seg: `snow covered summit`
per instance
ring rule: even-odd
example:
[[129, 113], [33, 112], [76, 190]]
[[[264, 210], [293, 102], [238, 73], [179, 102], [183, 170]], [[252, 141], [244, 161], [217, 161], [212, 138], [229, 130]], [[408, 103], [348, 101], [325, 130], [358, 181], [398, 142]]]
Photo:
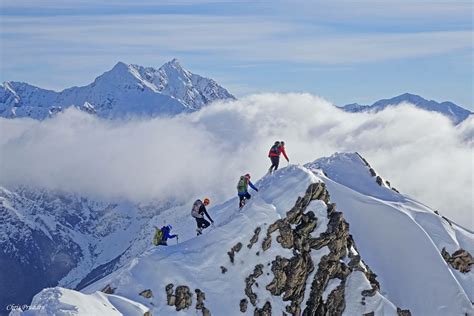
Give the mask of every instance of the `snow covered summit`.
[[69, 88], [59, 92], [44, 89], [20, 82], [4, 82], [0, 87], [0, 116], [8, 118], [27, 117], [41, 120], [49, 117], [71, 106], [75, 106], [80, 109], [99, 116], [109, 118], [121, 118], [129, 116], [144, 116], [149, 117], [165, 115], [173, 115], [197, 110], [215, 101], [236, 99], [227, 90], [219, 85], [213, 80], [194, 74], [183, 68], [177, 60], [173, 59], [159, 68], [146, 67], [119, 62], [110, 70], [96, 78], [93, 83], [86, 86]]
[[[148, 249], [114, 272], [82, 289], [80, 293], [61, 288], [45, 289], [33, 298], [33, 305], [48, 314], [70, 313], [75, 316], [95, 313], [102, 315], [115, 315], [113, 310], [130, 311], [129, 315], [141, 315], [146, 308], [154, 315], [190, 315], [277, 315], [470, 315], [474, 313], [472, 305], [474, 275], [471, 269], [474, 241], [472, 233], [446, 219], [422, 204], [398, 192], [379, 176], [358, 153], [343, 153], [319, 159], [304, 166], [289, 166], [261, 179], [256, 185], [260, 189], [240, 212], [237, 197], [209, 210], [217, 226], [198, 237], [193, 236], [195, 223], [189, 215], [189, 208], [178, 209], [159, 219], [173, 225], [182, 238], [179, 244], [170, 241], [168, 247], [153, 247], [149, 244]], [[23, 315], [43, 315], [32, 309]]]
[[398, 106], [403, 103], [407, 103], [412, 104], [421, 109], [440, 113], [448, 117], [454, 124], [458, 124], [465, 120], [468, 117], [474, 113], [451, 102], [447, 101], [439, 103], [437, 101], [425, 99], [421, 96], [408, 93], [403, 94], [389, 99], [383, 99], [376, 102], [371, 105], [362, 105], [355, 103], [339, 107], [347, 112], [368, 112], [372, 111], [376, 112], [381, 111], [388, 107]]

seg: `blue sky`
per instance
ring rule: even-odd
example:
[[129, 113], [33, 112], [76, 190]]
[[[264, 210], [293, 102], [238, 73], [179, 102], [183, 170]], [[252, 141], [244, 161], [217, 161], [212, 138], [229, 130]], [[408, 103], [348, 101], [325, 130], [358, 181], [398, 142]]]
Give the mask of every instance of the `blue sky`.
[[216, 80], [237, 96], [260, 92], [309, 92], [323, 97], [339, 105], [355, 102], [366, 103], [408, 92], [440, 101], [449, 100], [473, 110], [473, 58], [472, 1], [436, 1], [418, 0], [354, 1], [344, 0], [322, 1], [285, 1], [123, 0], [94, 1], [88, 0], [3, 0], [1, 4], [0, 44], [0, 81], [23, 81], [46, 88], [59, 90], [72, 86], [85, 85], [119, 61], [157, 67], [175, 57], [189, 70]]

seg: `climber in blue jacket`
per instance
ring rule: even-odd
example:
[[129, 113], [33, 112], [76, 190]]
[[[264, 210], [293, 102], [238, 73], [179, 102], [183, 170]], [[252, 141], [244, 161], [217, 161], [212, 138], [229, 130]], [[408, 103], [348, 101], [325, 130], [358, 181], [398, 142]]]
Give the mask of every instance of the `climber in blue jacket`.
[[172, 228], [171, 224], [166, 226], [163, 226], [160, 230], [159, 228], [155, 226], [155, 233], [153, 241], [154, 246], [163, 245], [167, 246], [167, 240], [169, 239], [178, 238], [178, 235], [176, 234], [171, 235], [170, 232]]

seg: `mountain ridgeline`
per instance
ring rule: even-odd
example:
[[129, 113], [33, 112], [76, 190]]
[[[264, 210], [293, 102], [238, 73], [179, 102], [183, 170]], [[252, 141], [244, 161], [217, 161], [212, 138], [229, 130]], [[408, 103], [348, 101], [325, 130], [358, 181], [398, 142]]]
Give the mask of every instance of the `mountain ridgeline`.
[[408, 93], [407, 93], [388, 99], [384, 99], [377, 101], [371, 105], [362, 105], [355, 103], [339, 107], [347, 112], [355, 113], [360, 112], [378, 112], [390, 107], [397, 106], [404, 103], [412, 104], [418, 108], [428, 111], [441, 113], [449, 118], [456, 125], [462, 122], [469, 116], [473, 114], [472, 112], [451, 102], [447, 101], [439, 103], [438, 101], [424, 99], [423, 97]]
[[183, 68], [177, 60], [173, 59], [159, 68], [146, 67], [119, 62], [110, 70], [96, 78], [93, 83], [86, 86], [69, 88], [59, 92], [44, 89], [21, 82], [4, 82], [0, 87], [0, 116], [7, 118], [28, 117], [40, 120], [46, 119], [67, 108], [72, 106], [89, 113], [105, 118], [145, 117], [168, 116], [195, 111], [215, 101], [222, 100], [232, 100], [236, 98], [213, 80], [194, 74]]
[[[471, 315], [474, 311], [472, 307], [474, 274], [472, 270], [474, 249], [473, 234], [417, 201], [399, 192], [357, 153], [338, 153], [301, 166], [291, 165], [263, 178], [256, 183], [259, 190], [240, 211], [237, 197], [208, 209], [217, 226], [195, 237], [195, 222], [189, 215], [192, 202], [160, 204], [148, 207], [125, 204], [107, 204], [67, 195], [3, 191], [2, 201], [4, 218], [17, 226], [26, 223], [31, 231], [44, 231], [45, 239], [63, 235], [63, 240], [75, 240], [79, 260], [68, 261], [58, 287], [43, 290], [33, 298], [32, 305], [37, 309], [28, 311], [24, 315], [60, 315], [74, 310], [74, 315], [171, 315], [178, 313], [204, 315], [399, 315]], [[169, 243], [168, 247], [151, 245], [153, 225], [171, 224], [179, 235], [179, 243]], [[60, 246], [42, 249], [44, 257], [62, 256]], [[16, 237], [6, 233], [3, 246], [14, 242]], [[5, 294], [10, 288], [1, 284]], [[39, 203], [41, 195], [47, 203]], [[22, 315], [19, 310], [11, 315]], [[20, 263], [21, 258], [11, 257]]]

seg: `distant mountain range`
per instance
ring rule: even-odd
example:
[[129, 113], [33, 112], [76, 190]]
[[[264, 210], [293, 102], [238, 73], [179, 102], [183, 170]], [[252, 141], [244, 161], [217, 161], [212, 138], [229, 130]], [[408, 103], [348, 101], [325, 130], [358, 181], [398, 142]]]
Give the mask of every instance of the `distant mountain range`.
[[86, 86], [69, 88], [59, 92], [44, 89], [21, 82], [4, 82], [0, 87], [0, 116], [6, 118], [29, 117], [40, 120], [47, 118], [72, 106], [104, 118], [120, 118], [128, 116], [145, 116], [150, 117], [176, 114], [195, 111], [217, 100], [232, 100], [236, 98], [213, 80], [194, 74], [183, 68], [177, 60], [173, 59], [157, 69], [152, 67], [146, 67], [119, 62], [110, 70], [96, 78], [93, 83]]
[[[215, 101], [224, 100], [235, 100], [236, 98], [214, 80], [192, 73], [181, 66], [177, 59], [173, 59], [159, 68], [147, 67], [119, 62], [110, 70], [99, 76], [90, 84], [86, 86], [69, 88], [59, 92], [43, 89], [26, 83], [7, 81], [0, 85], [0, 117], [10, 118], [27, 117], [42, 120], [52, 116], [72, 106], [89, 113], [105, 118], [145, 117], [170, 116], [182, 113], [196, 111]], [[347, 112], [378, 112], [388, 107], [397, 106], [403, 103], [409, 103], [428, 111], [438, 112], [448, 117], [454, 124], [458, 124], [467, 118], [472, 112], [451, 102], [440, 102], [425, 99], [417, 95], [406, 93], [390, 99], [382, 99], [370, 105], [363, 105], [355, 103], [338, 107]]]
[[429, 111], [438, 112], [450, 118], [454, 124], [458, 124], [467, 118], [472, 112], [457, 105], [451, 102], [446, 101], [440, 103], [433, 100], [427, 100], [420, 96], [408, 93], [406, 93], [390, 99], [383, 99], [376, 102], [371, 105], [362, 105], [355, 103], [339, 107], [347, 112], [368, 112], [372, 111], [377, 112], [383, 110], [388, 107], [397, 106], [403, 103], [409, 103], [414, 105], [419, 108]]

